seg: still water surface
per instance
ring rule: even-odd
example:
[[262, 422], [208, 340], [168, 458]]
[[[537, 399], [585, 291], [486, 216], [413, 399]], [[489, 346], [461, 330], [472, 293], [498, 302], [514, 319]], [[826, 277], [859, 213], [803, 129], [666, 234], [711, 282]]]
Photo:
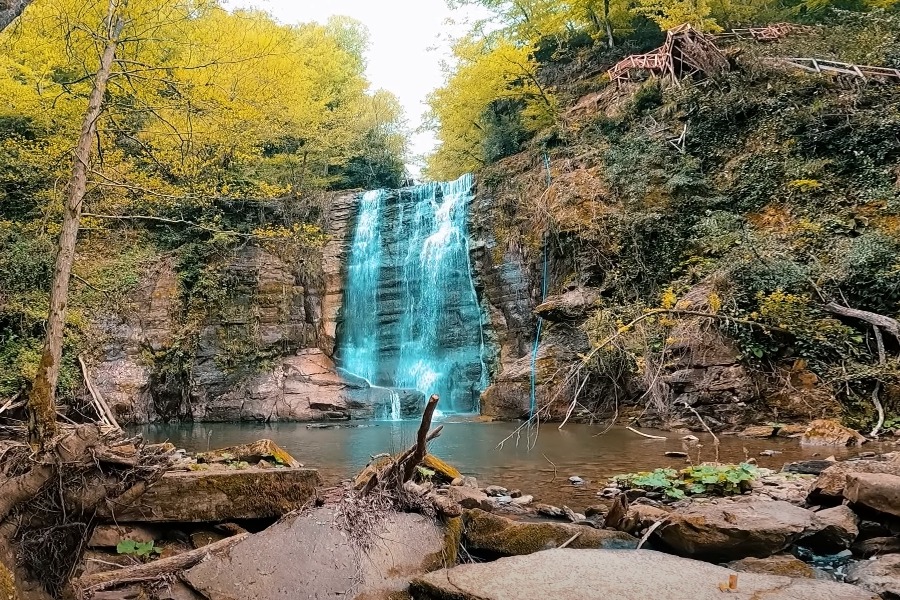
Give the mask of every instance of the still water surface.
[[[486, 423], [445, 420], [442, 435], [431, 443], [431, 451], [455, 465], [464, 473], [478, 478], [480, 485], [495, 484], [534, 495], [536, 501], [582, 509], [595, 502], [597, 491], [603, 488], [607, 478], [616, 474], [665, 467], [682, 468], [685, 459], [664, 457], [664, 451], [682, 451], [681, 433], [646, 431], [668, 437], [666, 441], [645, 439], [623, 428], [614, 428], [601, 435], [602, 427], [568, 423], [561, 431], [556, 424], [541, 425], [536, 439], [523, 433], [497, 446], [518, 427], [518, 423]], [[145, 426], [139, 429], [149, 442], [167, 441], [190, 451], [203, 451], [270, 437], [306, 466], [318, 468], [325, 484], [333, 484], [353, 476], [375, 454], [398, 451], [413, 444], [418, 422], [369, 422], [360, 427], [316, 429], [301, 423], [212, 423]], [[801, 448], [796, 439], [757, 439], [721, 436], [720, 460], [724, 462], [739, 462], [750, 456], [756, 457], [760, 466], [779, 470], [785, 462], [831, 455], [848, 457], [859, 451], [851, 448]], [[710, 436], [696, 433], [705, 446], [700, 460], [714, 460]], [[573, 474], [588, 480], [586, 486], [572, 486], [567, 480]], [[783, 453], [773, 457], [757, 456], [761, 450], [775, 450]], [[880, 450], [867, 444], [865, 450]]]

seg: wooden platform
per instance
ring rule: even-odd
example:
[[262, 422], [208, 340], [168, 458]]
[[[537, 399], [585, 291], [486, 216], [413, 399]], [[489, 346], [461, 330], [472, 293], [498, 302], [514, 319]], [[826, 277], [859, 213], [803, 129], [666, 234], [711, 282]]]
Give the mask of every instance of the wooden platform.
[[97, 515], [105, 521], [126, 522], [219, 522], [242, 519], [277, 518], [314, 500], [317, 486], [321, 483], [317, 469], [289, 468], [265, 469], [252, 468], [240, 470], [223, 470], [170, 472], [143, 494], [134, 504], [118, 506], [105, 506]]

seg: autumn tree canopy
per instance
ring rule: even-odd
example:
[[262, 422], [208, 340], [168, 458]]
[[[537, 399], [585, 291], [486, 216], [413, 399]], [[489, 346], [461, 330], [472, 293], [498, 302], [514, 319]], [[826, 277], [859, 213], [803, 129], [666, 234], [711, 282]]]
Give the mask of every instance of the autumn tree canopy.
[[788, 20], [813, 22], [832, 8], [860, 11], [898, 6], [898, 0], [447, 0], [451, 7], [476, 5], [489, 10], [490, 17], [475, 24], [469, 34], [455, 45], [455, 59], [446, 68], [446, 83], [429, 98], [431, 123], [441, 144], [429, 160], [429, 174], [436, 178], [451, 178], [514, 152], [522, 141], [554, 122], [556, 102], [552, 90], [540, 85], [539, 64], [565, 47], [591, 45], [599, 52], [613, 51], [627, 41], [634, 49], [649, 40], [661, 41], [663, 31], [688, 22], [698, 30], [711, 32]]

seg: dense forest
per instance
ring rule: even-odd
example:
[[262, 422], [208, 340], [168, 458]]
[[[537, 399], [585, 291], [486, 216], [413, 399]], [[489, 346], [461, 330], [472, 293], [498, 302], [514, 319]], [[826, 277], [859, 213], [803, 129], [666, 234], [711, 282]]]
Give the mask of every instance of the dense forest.
[[[167, 253], [177, 258], [189, 324], [227, 288], [216, 265], [235, 248], [248, 243], [266, 245], [291, 258], [323, 242], [320, 222], [324, 190], [400, 186], [405, 175], [406, 127], [400, 104], [390, 92], [372, 89], [364, 76], [367, 33], [363, 24], [337, 16], [325, 24], [282, 25], [262, 11], [227, 11], [216, 1], [156, 0], [113, 3], [119, 25], [115, 55], [90, 145], [80, 231], [66, 318], [65, 343], [58, 390], [64, 404], [83, 386], [76, 356], [96, 344], [89, 321], [120, 309], [147, 265]], [[41, 355], [63, 205], [60, 201], [72, 171], [73, 155], [109, 32], [107, 1], [49, 0], [32, 3], [0, 37], [0, 399], [21, 396], [35, 376]], [[160, 360], [178, 364], [178, 349]]]

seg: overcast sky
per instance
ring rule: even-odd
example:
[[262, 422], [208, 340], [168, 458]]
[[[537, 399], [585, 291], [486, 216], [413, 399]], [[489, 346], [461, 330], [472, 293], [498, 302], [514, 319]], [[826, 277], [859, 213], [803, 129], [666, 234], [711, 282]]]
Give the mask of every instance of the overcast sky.
[[[449, 57], [450, 40], [465, 31], [465, 22], [475, 17], [475, 12], [451, 11], [444, 0], [227, 0], [225, 4], [230, 8], [241, 7], [254, 7], [266, 10], [282, 22], [291, 24], [312, 21], [325, 22], [331, 15], [346, 15], [363, 22], [370, 31], [371, 45], [367, 58], [367, 72], [374, 89], [384, 88], [397, 95], [404, 107], [411, 129], [421, 126], [425, 98], [430, 91], [442, 84], [441, 59]], [[412, 154], [425, 154], [433, 149], [435, 142], [431, 133], [416, 134], [412, 141]], [[448, 26], [447, 21], [452, 19], [457, 25]]]

